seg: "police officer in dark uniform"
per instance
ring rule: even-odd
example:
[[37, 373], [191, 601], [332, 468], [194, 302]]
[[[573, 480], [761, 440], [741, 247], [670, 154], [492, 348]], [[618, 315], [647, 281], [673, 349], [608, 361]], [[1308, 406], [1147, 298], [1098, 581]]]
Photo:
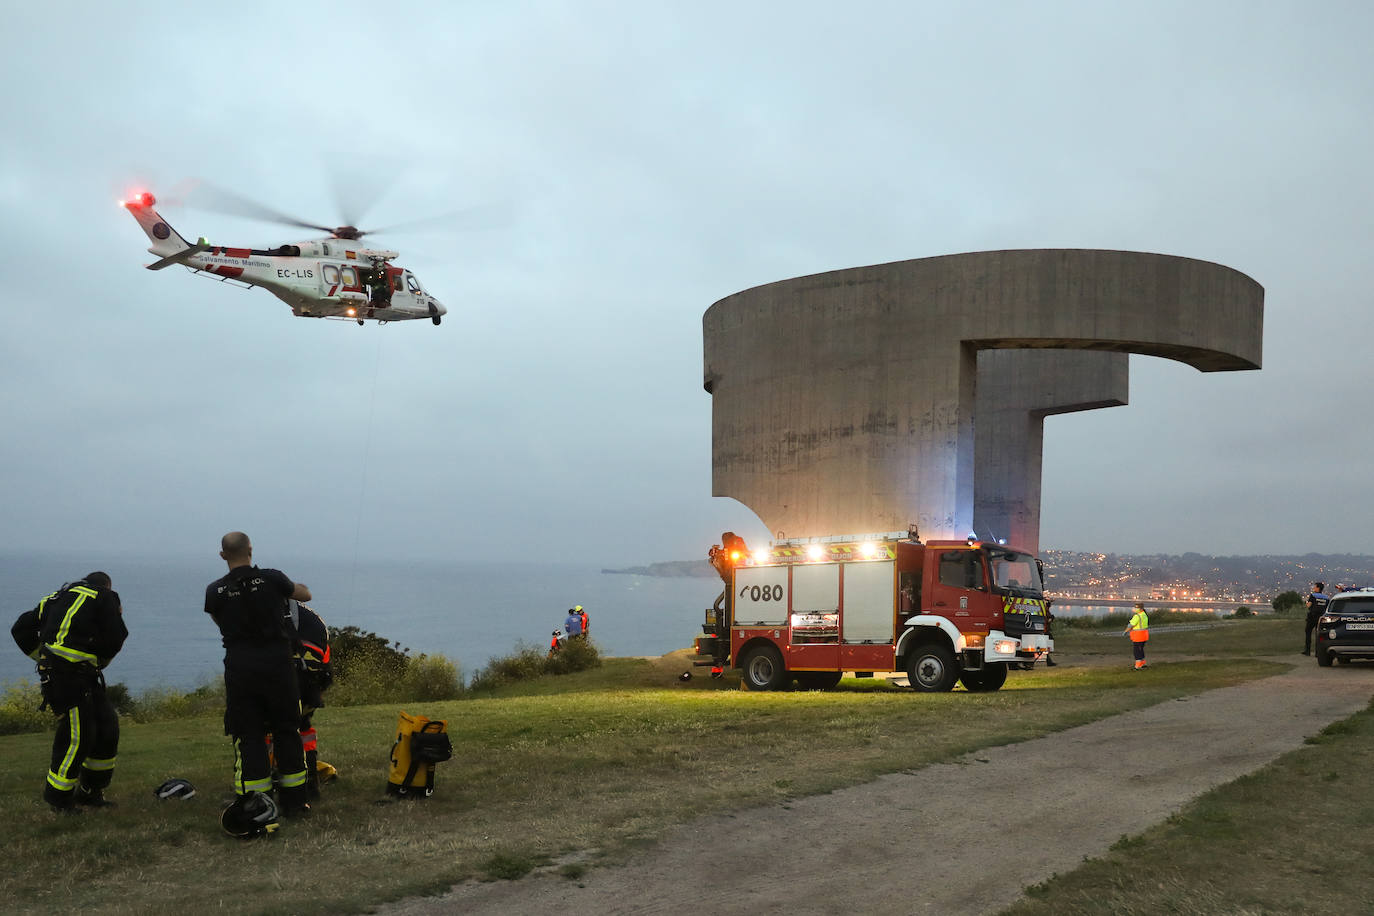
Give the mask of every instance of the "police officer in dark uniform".
[[298, 730], [301, 708], [294, 656], [296, 636], [289, 616], [288, 599], [307, 601], [312, 597], [306, 585], [294, 583], [280, 571], [252, 566], [252, 546], [247, 534], [232, 531], [223, 536], [221, 554], [230, 571], [207, 587], [204, 608], [220, 629], [225, 650], [226, 732], [232, 739], [236, 757], [235, 778], [236, 801], [221, 817], [225, 828], [232, 833], [246, 836], [275, 829], [274, 823], [261, 832], [235, 813], [254, 811], [256, 793], [270, 794], [274, 786], [265, 736], [272, 733], [280, 784], [280, 810], [287, 816], [309, 814], [303, 747]]
[[121, 649], [128, 635], [118, 594], [112, 590], [111, 578], [105, 572], [93, 572], [76, 582], [65, 585], [18, 618], [11, 632], [21, 649], [37, 660], [43, 704], [59, 716], [43, 798], [56, 812], [77, 813], [76, 805], [99, 807], [111, 805], [102, 794], [112, 780], [119, 740], [118, 715], [107, 695], [102, 671]]
[[1311, 649], [1311, 637], [1319, 619], [1325, 612], [1330, 599], [1324, 592], [1325, 583], [1318, 581], [1312, 584], [1311, 592], [1306, 598], [1307, 610], [1305, 624], [1305, 630], [1303, 655], [1310, 655]]

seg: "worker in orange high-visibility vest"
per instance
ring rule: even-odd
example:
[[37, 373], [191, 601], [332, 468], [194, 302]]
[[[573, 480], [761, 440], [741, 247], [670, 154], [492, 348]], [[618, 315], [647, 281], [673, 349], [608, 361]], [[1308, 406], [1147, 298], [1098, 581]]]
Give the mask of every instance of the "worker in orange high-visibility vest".
[[1149, 638], [1148, 629], [1149, 625], [1148, 616], [1143, 604], [1138, 603], [1134, 605], [1134, 612], [1123, 635], [1129, 636], [1132, 642], [1135, 671], [1148, 667], [1145, 658], [1145, 645]]

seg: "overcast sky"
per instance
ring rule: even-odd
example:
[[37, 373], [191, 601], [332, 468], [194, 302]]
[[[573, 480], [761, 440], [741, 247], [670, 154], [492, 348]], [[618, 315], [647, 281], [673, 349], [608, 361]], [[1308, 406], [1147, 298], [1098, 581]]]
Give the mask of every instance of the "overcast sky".
[[[1374, 7], [1364, 3], [913, 3], [503, 2], [446, 4], [21, 4], [8, 9], [0, 161], [0, 244], [6, 263], [0, 297], [0, 550], [213, 554], [223, 530], [244, 528], [264, 552], [358, 558], [542, 558], [609, 566], [700, 556], [725, 528], [767, 538], [747, 508], [710, 494], [710, 397], [701, 389], [701, 314], [716, 300], [747, 287], [819, 271], [975, 250], [1030, 247], [1129, 248], [1216, 261], [1252, 276], [1267, 289], [1262, 371], [1203, 374], [1177, 363], [1132, 356], [1131, 406], [1047, 420], [1042, 546], [1115, 552], [1372, 552], [1374, 425], [1367, 420], [1374, 227]], [[265, 291], [235, 289], [179, 269], [145, 271], [147, 239], [117, 201], [145, 185], [169, 203], [158, 208], [184, 236], [260, 248], [310, 234], [175, 205], [174, 188], [203, 178], [291, 214], [332, 226], [352, 206], [380, 226], [470, 208], [443, 228], [380, 237], [450, 310], [443, 326], [301, 320]]]

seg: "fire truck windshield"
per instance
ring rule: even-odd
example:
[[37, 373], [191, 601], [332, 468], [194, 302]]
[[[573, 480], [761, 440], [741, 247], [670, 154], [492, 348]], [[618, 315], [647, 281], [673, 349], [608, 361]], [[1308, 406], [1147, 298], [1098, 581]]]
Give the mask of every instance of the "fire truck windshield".
[[994, 585], [1000, 590], [1015, 594], [1040, 596], [1043, 591], [1043, 585], [1034, 556], [998, 548], [989, 547], [988, 552]]

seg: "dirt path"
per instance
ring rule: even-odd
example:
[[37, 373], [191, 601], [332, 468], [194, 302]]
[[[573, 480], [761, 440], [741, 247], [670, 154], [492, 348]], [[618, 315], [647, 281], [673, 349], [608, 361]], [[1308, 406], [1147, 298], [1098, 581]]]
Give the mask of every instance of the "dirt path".
[[379, 911], [388, 914], [552, 912], [677, 913], [689, 908], [717, 914], [754, 913], [982, 914], [996, 911], [1015, 901], [1024, 887], [1075, 868], [1085, 856], [1099, 855], [1124, 834], [1135, 834], [1162, 820], [1202, 792], [1260, 767], [1330, 724], [1366, 706], [1374, 692], [1374, 666], [1317, 667], [1310, 658], [1281, 658], [1298, 666], [1284, 675], [1169, 702], [1022, 743], [975, 752], [960, 759], [826, 795], [689, 823], [666, 831], [657, 847], [631, 866], [590, 869], [578, 883], [545, 871], [515, 882], [466, 883], [439, 897], [402, 901]]

